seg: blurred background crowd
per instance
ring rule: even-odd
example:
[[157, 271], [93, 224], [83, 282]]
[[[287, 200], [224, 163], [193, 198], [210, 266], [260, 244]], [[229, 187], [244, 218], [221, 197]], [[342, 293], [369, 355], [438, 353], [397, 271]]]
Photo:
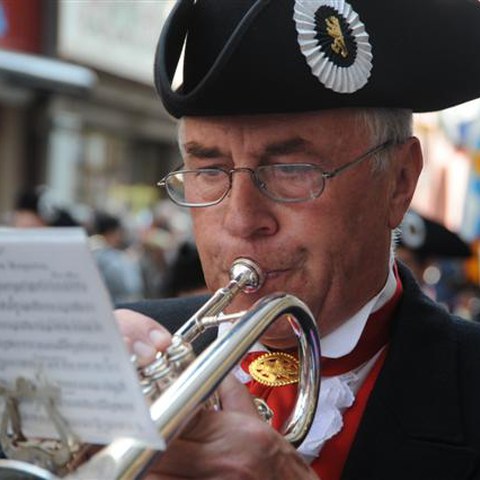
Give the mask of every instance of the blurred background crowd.
[[[181, 163], [177, 148], [175, 121], [163, 109], [152, 87], [152, 61], [160, 28], [173, 4], [173, 0], [0, 0], [0, 225], [20, 227], [81, 226], [87, 231], [91, 248], [114, 302], [188, 294], [205, 288], [187, 211], [178, 208], [166, 199], [156, 184], [167, 172]], [[398, 239], [398, 255], [411, 266], [423, 288], [446, 308], [474, 321], [480, 319], [480, 103], [472, 102], [440, 113], [416, 115], [415, 132], [422, 140], [426, 162], [412, 208]]]
[[71, 209], [56, 202], [51, 191], [46, 186], [39, 186], [32, 189], [21, 190], [16, 196], [13, 207], [4, 220], [4, 225], [17, 228], [76, 227], [83, 228], [88, 236], [89, 247], [114, 303], [133, 301], [145, 298], [171, 297], [204, 292], [206, 288], [198, 254], [191, 232], [188, 212], [178, 209], [167, 200], [159, 201], [156, 211], [128, 212], [123, 215], [113, 213], [103, 209], [81, 206], [82, 216], [75, 216], [75, 205]]

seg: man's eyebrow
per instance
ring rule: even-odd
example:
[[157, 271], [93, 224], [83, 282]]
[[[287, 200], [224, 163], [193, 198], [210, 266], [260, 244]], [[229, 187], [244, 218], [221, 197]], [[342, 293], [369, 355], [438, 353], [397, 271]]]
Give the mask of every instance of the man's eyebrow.
[[[266, 158], [292, 154], [305, 152], [311, 150], [312, 146], [310, 142], [300, 137], [296, 137], [271, 143], [266, 145], [260, 155], [262, 157]], [[201, 159], [218, 158], [228, 156], [218, 147], [213, 146], [209, 147], [195, 141], [191, 141], [183, 144], [183, 150], [186, 155]]]
[[194, 141], [184, 143], [183, 148], [185, 154], [192, 157], [209, 159], [207, 158], [218, 158], [226, 155], [217, 147], [208, 147]]
[[304, 152], [311, 149], [312, 146], [310, 142], [300, 137], [294, 137], [286, 140], [269, 144], [265, 147], [264, 151], [262, 156], [268, 157], [272, 157]]

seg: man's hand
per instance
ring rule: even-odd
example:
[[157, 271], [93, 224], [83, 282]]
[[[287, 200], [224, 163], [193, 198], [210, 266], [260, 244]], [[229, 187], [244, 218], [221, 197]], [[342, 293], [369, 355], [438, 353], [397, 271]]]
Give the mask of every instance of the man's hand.
[[[145, 478], [147, 480], [213, 479], [223, 480], [236, 479], [240, 480], [317, 479], [315, 474], [296, 451], [281, 435], [260, 419], [249, 391], [230, 374], [222, 383], [219, 392], [223, 411], [217, 411], [202, 409], [178, 437], [168, 445], [167, 451], [161, 454]], [[155, 321], [141, 314], [126, 310], [117, 310], [116, 315], [126, 342], [137, 356], [140, 364], [145, 364], [154, 359], [156, 350], [164, 350], [169, 343], [170, 334]]]
[[197, 479], [238, 480], [318, 479], [315, 474], [295, 450], [281, 435], [260, 419], [253, 404], [252, 398], [246, 388], [230, 375], [224, 381], [219, 391], [222, 404], [223, 411], [201, 410], [190, 424], [177, 439], [172, 442], [154, 465], [145, 480]]
[[156, 352], [165, 350], [170, 343], [171, 335], [167, 330], [151, 318], [131, 310], [123, 309], [118, 309], [114, 312], [125, 342], [131, 353], [136, 355], [139, 366], [143, 366], [154, 360]]

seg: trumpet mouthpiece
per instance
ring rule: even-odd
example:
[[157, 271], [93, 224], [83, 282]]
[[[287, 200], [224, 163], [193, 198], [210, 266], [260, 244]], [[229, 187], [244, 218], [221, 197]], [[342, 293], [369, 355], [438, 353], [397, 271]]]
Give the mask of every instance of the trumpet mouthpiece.
[[238, 258], [233, 263], [230, 269], [230, 279], [239, 283], [243, 292], [248, 293], [253, 293], [259, 290], [262, 286], [265, 280], [265, 276], [259, 265], [251, 259], [245, 258]]

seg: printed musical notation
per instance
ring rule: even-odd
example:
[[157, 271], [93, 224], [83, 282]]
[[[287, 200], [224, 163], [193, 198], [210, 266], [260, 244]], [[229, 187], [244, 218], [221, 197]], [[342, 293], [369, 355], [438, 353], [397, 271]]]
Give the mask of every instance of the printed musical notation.
[[[51, 388], [58, 391], [57, 409], [83, 443], [107, 443], [121, 436], [135, 437], [153, 446], [161, 445], [138, 382], [137, 376], [113, 316], [113, 308], [87, 244], [86, 236], [83, 230], [75, 228], [16, 229], [0, 228], [0, 385], [4, 391], [12, 391], [18, 378], [24, 378], [41, 388]], [[27, 400], [20, 403], [23, 432], [28, 435], [55, 438], [56, 433], [39, 403]], [[0, 419], [4, 412], [5, 400], [0, 394]]]

